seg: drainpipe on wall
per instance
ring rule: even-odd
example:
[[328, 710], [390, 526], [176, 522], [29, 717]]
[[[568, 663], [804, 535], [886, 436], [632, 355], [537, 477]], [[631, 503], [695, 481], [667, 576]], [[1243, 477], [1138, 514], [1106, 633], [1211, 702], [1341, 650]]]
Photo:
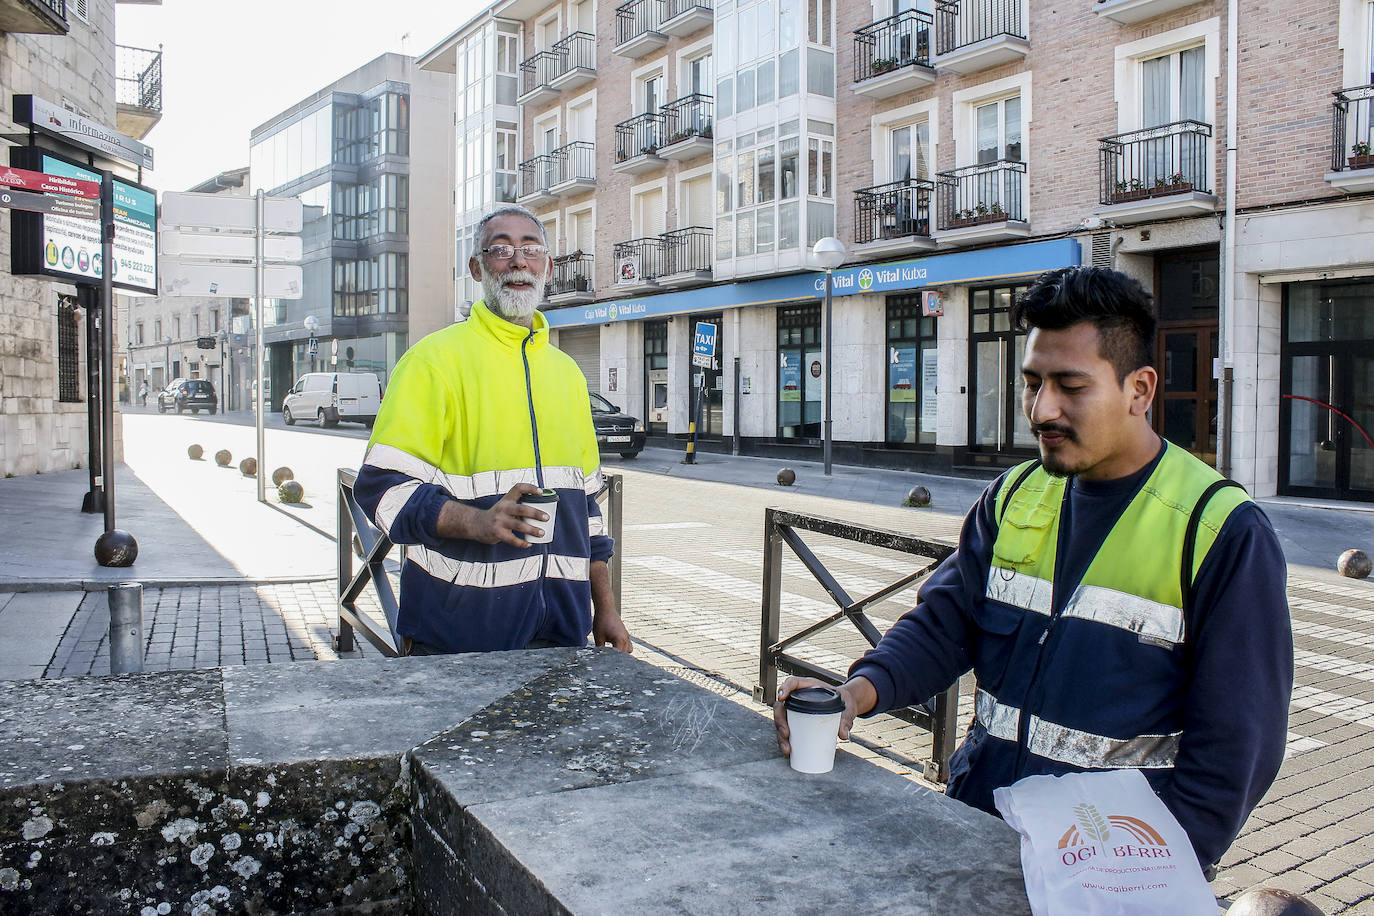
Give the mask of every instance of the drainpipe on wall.
[[1232, 433], [1234, 390], [1234, 317], [1235, 303], [1236, 195], [1237, 131], [1238, 35], [1238, 0], [1227, 0], [1226, 140], [1225, 187], [1225, 212], [1223, 230], [1223, 248], [1219, 273], [1222, 280], [1221, 319], [1219, 329], [1219, 342], [1221, 370], [1219, 384], [1219, 430], [1217, 459], [1219, 473], [1231, 477]]

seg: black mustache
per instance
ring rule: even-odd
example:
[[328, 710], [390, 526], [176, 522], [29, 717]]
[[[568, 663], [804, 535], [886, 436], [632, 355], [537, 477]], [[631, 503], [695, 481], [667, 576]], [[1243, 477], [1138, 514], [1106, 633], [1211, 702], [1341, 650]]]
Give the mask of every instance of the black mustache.
[[1076, 443], [1078, 439], [1075, 432], [1070, 428], [1066, 426], [1051, 423], [1047, 424], [1033, 424], [1031, 424], [1031, 432], [1038, 438], [1043, 434], [1052, 434], [1061, 435], [1070, 441]]

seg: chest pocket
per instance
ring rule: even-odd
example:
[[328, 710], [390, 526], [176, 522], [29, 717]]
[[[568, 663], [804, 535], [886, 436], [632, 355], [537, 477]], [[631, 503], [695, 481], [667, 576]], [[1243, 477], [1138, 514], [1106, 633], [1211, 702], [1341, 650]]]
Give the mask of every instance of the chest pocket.
[[1025, 502], [1008, 506], [1001, 521], [993, 552], [996, 565], [1017, 568], [1031, 563], [1035, 558], [1045, 556], [1056, 516], [1054, 509], [1037, 502]]

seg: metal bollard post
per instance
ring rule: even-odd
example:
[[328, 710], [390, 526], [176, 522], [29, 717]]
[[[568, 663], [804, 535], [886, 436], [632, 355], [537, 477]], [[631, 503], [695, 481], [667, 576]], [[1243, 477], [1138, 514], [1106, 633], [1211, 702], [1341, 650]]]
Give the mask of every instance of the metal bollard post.
[[107, 593], [110, 615], [110, 669], [112, 674], [143, 672], [142, 599], [142, 585], [138, 583], [121, 583], [110, 587]]

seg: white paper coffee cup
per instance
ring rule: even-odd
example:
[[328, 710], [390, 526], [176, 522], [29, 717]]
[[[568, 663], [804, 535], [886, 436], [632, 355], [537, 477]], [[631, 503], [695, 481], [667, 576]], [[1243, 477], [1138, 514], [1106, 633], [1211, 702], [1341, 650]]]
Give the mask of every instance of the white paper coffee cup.
[[548, 520], [542, 522], [535, 519], [526, 519], [527, 523], [543, 529], [543, 535], [535, 535], [528, 533], [520, 534], [528, 543], [537, 544], [551, 543], [553, 537], [559, 498], [556, 490], [546, 488], [535, 494], [528, 494], [521, 497], [519, 501], [542, 511], [548, 515]]
[[795, 691], [786, 698], [785, 705], [791, 750], [790, 765], [794, 771], [811, 774], [822, 774], [832, 771], [844, 701], [837, 691], [828, 687], [807, 687]]

